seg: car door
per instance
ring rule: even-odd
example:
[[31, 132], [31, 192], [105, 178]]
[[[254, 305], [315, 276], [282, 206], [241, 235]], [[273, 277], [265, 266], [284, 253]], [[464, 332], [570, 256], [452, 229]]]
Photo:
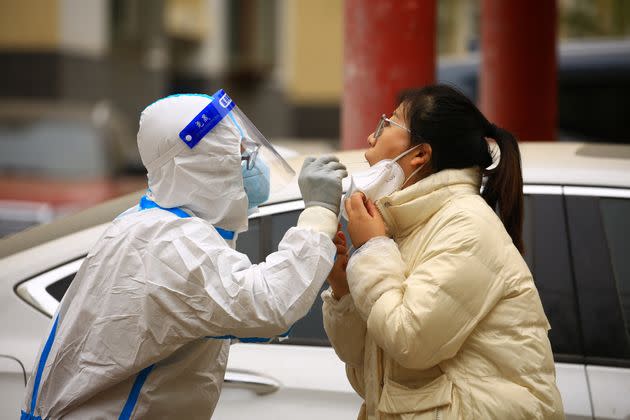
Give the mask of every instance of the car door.
[[565, 187], [567, 214], [579, 308], [585, 355], [587, 376], [595, 419], [630, 419], [630, 189]]
[[[69, 275], [74, 277], [79, 265], [72, 266], [76, 260], [81, 258], [106, 228], [105, 224], [93, 225], [81, 230], [74, 230], [65, 236], [58, 236], [59, 230], [63, 231], [68, 226], [62, 223], [55, 226], [55, 233], [47, 228], [37, 228], [27, 234], [16, 236], [17, 242], [10, 239], [3, 243], [0, 261], [0, 270], [2, 280], [0, 284], [0, 306], [4, 316], [0, 317], [0, 354], [17, 363], [9, 362], [9, 366], [21, 365], [24, 378], [20, 381], [15, 375], [15, 371], [0, 370], [0, 418], [19, 418], [19, 409], [24, 399], [25, 385], [24, 379], [29, 377], [36, 362], [36, 357], [50, 325], [50, 320], [59, 303], [46, 288]], [[38, 240], [53, 233], [53, 240], [43, 241]], [[16, 244], [19, 251], [8, 253]]]
[[568, 420], [592, 419], [592, 410], [589, 395], [582, 338], [580, 334], [579, 314], [573, 278], [562, 188], [558, 186], [526, 185], [524, 189], [525, 196], [524, 209], [525, 217], [523, 231], [525, 247], [524, 257], [533, 275], [546, 314], [551, 326], [549, 337], [552, 347], [556, 364], [556, 382], [562, 397], [565, 414]]
[[0, 354], [0, 390], [3, 390], [0, 393], [0, 420], [15, 419], [20, 411], [20, 407], [24, 397], [24, 388], [26, 384], [26, 374], [23, 366], [19, 359], [13, 356]]
[[[298, 414], [305, 419], [340, 419], [355, 418], [362, 402], [347, 381], [344, 366], [328, 343], [323, 327], [321, 311], [322, 302], [319, 296], [307, 316], [296, 323], [288, 340], [271, 344], [247, 344], [239, 343], [232, 345], [223, 390], [215, 412], [214, 418], [247, 419], [255, 418], [262, 419], [292, 418]], [[302, 200], [262, 207], [259, 213], [250, 218], [248, 231], [240, 235], [237, 241], [237, 249], [247, 254], [253, 263], [263, 261], [266, 255], [276, 250], [283, 235], [290, 227], [295, 226], [303, 205]], [[73, 280], [83, 260], [83, 257], [49, 269], [21, 283], [15, 290], [22, 299], [25, 305], [29, 304], [50, 318]], [[42, 337], [37, 336], [34, 342], [38, 345]]]
[[[325, 418], [330, 420], [356, 418], [362, 402], [361, 398], [354, 392], [346, 378], [344, 365], [338, 358], [330, 345], [323, 328], [321, 300], [319, 296], [308, 314], [293, 326], [289, 339], [268, 344], [235, 344], [231, 347], [225, 384], [215, 412], [215, 418], [246, 419], [276, 419], [281, 418], [320, 419]], [[253, 263], [258, 263], [271, 252], [275, 251], [285, 232], [296, 223], [303, 206], [302, 201], [264, 207], [259, 217], [250, 220], [249, 230], [238, 238], [237, 249], [248, 254]]]
[[[524, 187], [525, 199], [524, 239], [526, 251], [524, 256], [532, 272], [551, 326], [550, 339], [556, 363], [557, 384], [562, 397], [566, 418], [570, 420], [593, 419], [580, 319], [572, 269], [563, 190], [561, 186], [528, 185]], [[249, 399], [232, 399], [228, 386], [221, 398], [217, 413], [233, 413], [231, 406], [248, 402], [247, 408], [243, 408], [243, 418], [255, 414], [259, 407], [293, 408], [302, 406], [312, 408], [313, 418], [324, 415], [334, 419], [352, 416], [361, 401], [352, 392], [344, 376], [339, 375], [343, 368], [330, 348], [322, 327], [320, 298], [307, 316], [296, 324], [291, 339], [284, 344], [267, 346], [241, 344], [233, 346], [229, 365], [232, 371], [242, 370], [291, 385], [278, 389], [276, 397], [271, 394], [257, 399], [250, 393]], [[249, 229], [256, 238], [249, 238], [241, 250], [251, 255], [265, 255], [276, 246], [284, 232], [297, 221], [299, 211], [276, 214], [272, 219], [262, 219]], [[330, 411], [328, 400], [336, 393], [334, 400], [342, 409]], [[264, 235], [273, 235], [272, 243], [265, 242]], [[252, 243], [261, 248], [261, 252], [251, 250]], [[321, 394], [328, 387], [329, 395]], [[317, 405], [317, 398], [325, 399]], [[282, 411], [284, 416], [291, 413]], [[280, 362], [283, 357], [287, 363]]]

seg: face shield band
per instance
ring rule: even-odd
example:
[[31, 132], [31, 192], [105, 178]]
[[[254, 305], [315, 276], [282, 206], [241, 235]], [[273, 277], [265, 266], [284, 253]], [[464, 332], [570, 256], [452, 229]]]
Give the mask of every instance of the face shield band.
[[259, 164], [261, 173], [266, 179], [272, 192], [279, 191], [293, 179], [295, 173], [291, 167], [272, 145], [223, 90], [219, 89], [213, 96], [210, 103], [180, 132], [179, 137], [188, 147], [193, 148], [215, 127], [227, 116], [230, 122], [238, 131], [241, 144], [241, 157], [245, 170], [253, 172]]
[[180, 139], [191, 149], [195, 147], [201, 140], [207, 134], [235, 107], [234, 101], [221, 89], [212, 96], [212, 100], [179, 134]]

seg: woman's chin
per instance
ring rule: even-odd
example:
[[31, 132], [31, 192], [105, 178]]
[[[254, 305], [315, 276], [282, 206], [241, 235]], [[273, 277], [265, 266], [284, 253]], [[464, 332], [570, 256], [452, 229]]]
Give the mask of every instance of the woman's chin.
[[374, 165], [369, 155], [370, 150], [369, 150], [364, 153], [364, 157], [370, 166]]

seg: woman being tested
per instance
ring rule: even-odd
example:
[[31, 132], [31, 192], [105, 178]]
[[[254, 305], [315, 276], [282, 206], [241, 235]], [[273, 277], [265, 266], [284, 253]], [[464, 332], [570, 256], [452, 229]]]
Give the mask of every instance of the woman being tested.
[[[547, 333], [550, 328], [530, 272], [522, 257], [522, 179], [519, 148], [513, 135], [489, 122], [467, 97], [447, 86], [435, 85], [407, 92], [391, 117], [382, 116], [375, 132], [368, 137], [369, 147], [365, 156], [371, 168], [354, 176], [345, 203], [350, 237], [356, 250], [348, 262], [343, 232], [337, 235], [338, 258], [328, 281], [332, 287], [323, 293], [325, 329], [337, 354], [345, 362], [349, 381], [364, 400], [359, 419], [564, 419], [562, 403], [555, 381], [554, 361]], [[497, 167], [487, 170], [493, 161], [486, 138], [495, 140], [501, 153]], [[488, 177], [481, 194], [482, 175]]]

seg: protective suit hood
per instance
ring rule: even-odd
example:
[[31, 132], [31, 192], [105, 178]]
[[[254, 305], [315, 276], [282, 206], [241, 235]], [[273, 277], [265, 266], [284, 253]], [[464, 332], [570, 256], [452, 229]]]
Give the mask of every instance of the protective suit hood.
[[159, 100], [148, 106], [141, 114], [137, 138], [140, 155], [148, 174], [149, 198], [162, 207], [179, 207], [199, 217], [220, 228], [237, 232], [247, 231], [248, 221], [247, 215], [248, 201], [243, 185], [241, 170], [241, 152], [240, 147], [241, 135], [237, 126], [228, 118], [224, 118], [191, 149], [179, 137], [180, 132], [205, 107], [212, 101], [212, 97], [205, 95], [186, 94], [170, 96]]

